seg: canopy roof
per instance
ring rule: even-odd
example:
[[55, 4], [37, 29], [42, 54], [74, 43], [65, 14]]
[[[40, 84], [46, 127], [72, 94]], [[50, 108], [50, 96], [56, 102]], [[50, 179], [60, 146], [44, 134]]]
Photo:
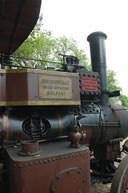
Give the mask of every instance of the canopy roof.
[[13, 53], [29, 35], [33, 29], [36, 23], [39, 16], [40, 8], [41, 4], [41, 0], [0, 0], [0, 54], [5, 54], [9, 55]]

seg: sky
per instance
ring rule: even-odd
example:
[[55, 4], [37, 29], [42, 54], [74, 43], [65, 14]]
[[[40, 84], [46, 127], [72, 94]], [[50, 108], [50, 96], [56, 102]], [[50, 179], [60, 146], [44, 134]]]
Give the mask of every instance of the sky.
[[77, 40], [80, 46], [80, 48], [84, 49], [87, 54], [90, 62], [90, 57], [89, 44], [87, 41], [87, 36], [91, 33], [97, 31], [101, 31], [107, 34], [106, 46], [107, 64], [107, 69], [114, 70], [117, 74], [116, 78], [118, 79], [119, 85], [123, 90], [122, 93], [128, 96], [128, 0], [42, 0], [41, 12], [43, 15], [43, 26], [45, 30], [51, 31], [53, 36], [58, 37], [64, 36], [71, 37]]

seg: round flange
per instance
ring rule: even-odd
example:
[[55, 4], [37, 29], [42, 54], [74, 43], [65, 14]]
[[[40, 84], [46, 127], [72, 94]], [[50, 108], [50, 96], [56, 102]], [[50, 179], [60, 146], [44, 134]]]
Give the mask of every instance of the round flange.
[[68, 168], [64, 170], [62, 170], [54, 176], [54, 177], [51, 182], [49, 189], [49, 193], [76, 193], [76, 192], [80, 193], [84, 193], [86, 191], [85, 189], [86, 179], [86, 175], [83, 169], [78, 167], [74, 167], [72, 168]]
[[37, 141], [31, 140], [27, 140], [29, 141], [23, 141], [21, 144], [22, 149], [21, 150], [19, 153], [20, 155], [29, 156], [36, 155], [40, 153], [39, 142]]

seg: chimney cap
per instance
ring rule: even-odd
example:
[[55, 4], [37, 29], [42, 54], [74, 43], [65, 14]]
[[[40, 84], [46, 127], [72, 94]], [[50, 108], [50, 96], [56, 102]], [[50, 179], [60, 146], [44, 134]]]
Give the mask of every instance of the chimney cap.
[[107, 35], [103, 32], [99, 31], [98, 32], [94, 32], [90, 34], [87, 38], [87, 41], [91, 42], [93, 40], [99, 37], [102, 38], [107, 39]]

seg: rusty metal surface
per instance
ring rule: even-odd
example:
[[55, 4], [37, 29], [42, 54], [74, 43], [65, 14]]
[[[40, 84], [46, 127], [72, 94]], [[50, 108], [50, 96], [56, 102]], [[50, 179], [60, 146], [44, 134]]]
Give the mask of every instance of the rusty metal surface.
[[12, 54], [20, 45], [27, 37], [30, 33], [34, 27], [37, 21], [39, 14], [41, 2], [41, 0], [1, 0], [0, 3], [0, 53], [3, 54]]
[[1, 101], [5, 100], [6, 96], [6, 75], [4, 74], [2, 75], [0, 75], [0, 101]]
[[27, 156], [36, 155], [40, 153], [39, 142], [37, 141], [32, 140], [28, 140], [26, 141], [22, 141], [21, 145], [22, 147], [21, 151], [19, 152], [21, 156], [22, 155]]
[[21, 156], [17, 154], [20, 148], [21, 147], [12, 148], [8, 148], [7, 150], [9, 158], [9, 169], [10, 193], [18, 192], [19, 193], [37, 193], [35, 192], [42, 193], [42, 192], [49, 193], [69, 193], [73, 192], [76, 193], [80, 192], [85, 193], [90, 193], [90, 173], [89, 156], [89, 152], [88, 147], [84, 145], [79, 148], [70, 148], [70, 142], [64, 141], [59, 142], [43, 143], [40, 147], [40, 154], [35, 156]]
[[[78, 74], [59, 72], [43, 70], [31, 70], [28, 69], [24, 70], [1, 70], [0, 85], [0, 89], [3, 93], [4, 94], [0, 94], [0, 105], [3, 106], [11, 106], [38, 105], [79, 105], [80, 103], [79, 80]], [[39, 83], [42, 81], [49, 81], [49, 84]], [[45, 96], [41, 97], [42, 93], [45, 93]], [[52, 84], [53, 81], [60, 82]], [[70, 86], [69, 86], [67, 82], [70, 82]], [[48, 88], [51, 87], [50, 89]]]
[[94, 149], [94, 156], [99, 160], [105, 160], [103, 161], [110, 160], [115, 160], [116, 158], [120, 153], [120, 143], [118, 142], [119, 143], [112, 144], [108, 143], [106, 144], [102, 144], [96, 145], [96, 147]]

